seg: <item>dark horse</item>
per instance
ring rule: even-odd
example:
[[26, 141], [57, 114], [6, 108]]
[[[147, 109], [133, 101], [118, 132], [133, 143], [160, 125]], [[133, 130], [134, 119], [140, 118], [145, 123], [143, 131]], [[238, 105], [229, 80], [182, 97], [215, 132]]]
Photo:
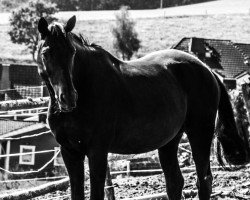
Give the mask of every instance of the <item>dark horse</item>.
[[178, 144], [184, 131], [186, 133], [190, 142], [197, 171], [198, 179], [197, 183], [199, 198], [203, 200], [209, 199], [212, 189], [212, 177], [209, 160], [211, 143], [214, 135], [217, 109], [221, 126], [218, 137], [223, 149], [226, 160], [233, 165], [240, 165], [248, 162], [248, 143], [238, 133], [235, 123], [232, 109], [226, 89], [219, 79], [210, 71], [206, 65], [192, 55], [176, 50], [166, 50], [155, 52], [136, 60], [125, 62], [116, 58], [99, 46], [89, 43], [82, 37], [71, 32], [75, 25], [76, 19], [74, 15], [65, 25], [58, 23], [48, 24], [44, 17], [39, 20], [38, 29], [41, 34], [41, 40], [37, 59], [39, 73], [47, 85], [51, 99], [48, 117], [48, 121], [51, 129], [61, 147], [61, 151], [70, 179], [72, 200], [84, 199], [84, 167], [83, 162], [86, 155], [89, 161], [91, 189], [91, 200], [102, 200], [104, 196], [104, 187], [108, 152], [124, 154], [136, 154], [150, 151], [155, 149], [159, 149], [159, 157], [166, 180], [167, 193], [170, 200], [177, 200], [181, 199], [184, 181], [178, 164], [177, 155]]

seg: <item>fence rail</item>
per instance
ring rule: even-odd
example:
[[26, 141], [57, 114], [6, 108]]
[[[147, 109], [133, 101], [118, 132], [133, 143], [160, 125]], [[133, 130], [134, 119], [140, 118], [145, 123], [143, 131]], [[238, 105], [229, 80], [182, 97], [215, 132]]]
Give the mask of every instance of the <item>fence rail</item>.
[[40, 151], [30, 152], [20, 153], [8, 154], [4, 155], [0, 155], [0, 158], [11, 157], [25, 155], [39, 154], [53, 152], [58, 151], [56, 150], [43, 150], [45, 151]]
[[0, 114], [6, 114], [6, 112], [11, 111], [18, 110], [33, 109], [41, 107], [48, 107], [48, 105], [50, 98], [48, 97], [40, 97], [38, 98], [32, 98], [16, 100], [12, 100], [2, 101], [0, 99]]
[[0, 141], [8, 141], [9, 139], [9, 141], [13, 140], [17, 140], [30, 138], [40, 136], [45, 134], [49, 134], [52, 132], [50, 131], [43, 131], [45, 132], [41, 132], [36, 134], [31, 135], [27, 135], [19, 137], [13, 138], [14, 137], [7, 138], [9, 137], [0, 137]]
[[55, 176], [53, 177], [47, 177], [35, 178], [23, 179], [7, 180], [0, 181], [0, 185], [2, 183], [6, 183], [19, 182], [34, 181], [51, 180], [66, 178], [69, 176]]
[[[57, 151], [51, 159], [41, 167], [39, 169], [35, 170], [28, 171], [14, 172], [8, 170], [0, 167], [0, 171], [1, 170], [9, 174], [22, 175], [31, 174], [40, 172], [44, 169], [51, 163], [54, 161], [60, 152], [60, 150], [54, 150], [52, 151]], [[47, 152], [43, 152], [43, 153], [47, 153], [48, 151]], [[34, 153], [36, 152], [31, 152]], [[10, 153], [9, 155], [11, 155]], [[16, 154], [15, 156], [17, 156]]]
[[[9, 162], [8, 165], [7, 163], [8, 167], [3, 168], [1, 167], [0, 166], [0, 170], [3, 171], [8, 174], [22, 175], [27, 174], [37, 173], [43, 170], [44, 169], [51, 163], [56, 159], [60, 152], [60, 150], [53, 149], [53, 150], [36, 151], [32, 152], [17, 153], [11, 154], [7, 153], [7, 154], [0, 155], [0, 158], [5, 158], [5, 162], [8, 162], [10, 157], [24, 155], [37, 154], [46, 153], [55, 152], [52, 158], [41, 167], [39, 169], [30, 171], [23, 172], [13, 172], [9, 170], [9, 166]], [[10, 142], [8, 141], [15, 140], [19, 140], [24, 138], [28, 138], [37, 137], [46, 134], [50, 133], [50, 131], [46, 131], [37, 134], [29, 135], [16, 138], [0, 138], [0, 141], [5, 141], [3, 140]]]
[[18, 114], [38, 114], [42, 112], [44, 112], [48, 110], [48, 107], [37, 107], [39, 108], [24, 109], [14, 110], [6, 111], [5, 114], [13, 115]]

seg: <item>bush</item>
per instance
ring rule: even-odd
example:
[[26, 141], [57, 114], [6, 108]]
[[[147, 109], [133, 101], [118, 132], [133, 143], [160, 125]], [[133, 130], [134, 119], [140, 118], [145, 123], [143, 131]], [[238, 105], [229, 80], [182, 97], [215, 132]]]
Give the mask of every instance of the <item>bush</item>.
[[247, 111], [243, 95], [242, 91], [235, 91], [237, 90], [230, 92], [231, 98], [231, 99], [233, 106], [235, 118], [236, 123], [239, 133], [240, 134], [242, 138], [248, 138], [249, 140], [249, 132], [248, 134], [249, 123], [248, 118]]
[[13, 11], [10, 20], [11, 29], [8, 33], [10, 36], [11, 40], [13, 43], [22, 44], [26, 45], [30, 51], [32, 55], [33, 60], [35, 61], [35, 54], [37, 50], [38, 40], [39, 42], [39, 36], [38, 32], [37, 27], [38, 22], [41, 17], [44, 17], [50, 22], [56, 19], [52, 15], [57, 12], [57, 10], [56, 5], [44, 0], [38, 0], [34, 1], [30, 0], [29, 3], [22, 7], [17, 9], [18, 10]]
[[123, 59], [125, 59], [130, 60], [133, 54], [139, 50], [140, 46], [140, 40], [138, 39], [138, 35], [136, 31], [134, 29], [135, 23], [131, 20], [129, 16], [128, 7], [123, 7], [120, 9], [120, 13], [116, 15], [116, 27], [113, 28], [112, 32], [115, 38], [114, 46], [115, 50], [121, 54]]

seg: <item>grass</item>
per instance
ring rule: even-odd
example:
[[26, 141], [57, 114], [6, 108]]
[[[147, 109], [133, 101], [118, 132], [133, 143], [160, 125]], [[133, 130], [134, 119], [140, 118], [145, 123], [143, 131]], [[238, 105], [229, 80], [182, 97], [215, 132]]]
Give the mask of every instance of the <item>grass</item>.
[[[250, 15], [221, 15], [217, 16], [199, 16], [175, 18], [167, 18], [145, 19], [138, 19], [136, 22], [136, 27], [139, 37], [142, 42], [142, 48], [140, 49], [140, 53], [145, 54], [153, 51], [165, 49], [180, 41], [184, 37], [201, 37], [219, 39], [229, 39], [236, 42], [250, 43]], [[89, 37], [90, 40], [93, 41], [107, 49], [113, 51], [112, 45], [113, 39], [111, 31], [111, 27], [114, 25], [114, 21], [102, 21], [84, 22], [82, 21], [77, 24], [75, 31], [80, 32]]]
[[[180, 41], [184, 37], [200, 37], [216, 39], [228, 39], [234, 42], [250, 43], [250, 15], [215, 15], [213, 16], [190, 16], [167, 18], [159, 18], [137, 19], [136, 22], [136, 28], [142, 46], [138, 53], [139, 55], [143, 55], [147, 53], [168, 48]], [[102, 46], [113, 53], [115, 53], [113, 47], [113, 38], [111, 29], [115, 24], [115, 20], [96, 20], [94, 21], [78, 21], [74, 30], [77, 33], [81, 33], [89, 39], [90, 41]], [[25, 46], [14, 44], [10, 41], [9, 35], [7, 33], [10, 28], [7, 24], [0, 26], [0, 57], [4, 60], [30, 60], [31, 56]]]
[[9, 61], [12, 62], [15, 60], [23, 61], [26, 60], [30, 61], [32, 58], [32, 56], [24, 45], [13, 44], [10, 39], [10, 35], [9, 37], [8, 32], [10, 30], [10, 26], [6, 25], [1, 25], [0, 28], [0, 61], [5, 62], [6, 59], [8, 64]]

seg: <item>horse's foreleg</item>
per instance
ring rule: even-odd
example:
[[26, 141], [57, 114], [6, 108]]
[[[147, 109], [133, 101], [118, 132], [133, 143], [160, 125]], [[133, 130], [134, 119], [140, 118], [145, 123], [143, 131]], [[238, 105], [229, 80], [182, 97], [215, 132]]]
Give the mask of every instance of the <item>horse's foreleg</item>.
[[74, 200], [83, 200], [84, 198], [84, 155], [80, 154], [77, 152], [70, 150], [66, 149], [68, 148], [61, 147], [61, 151], [63, 158], [65, 164], [69, 175], [71, 188], [71, 199]]
[[164, 146], [159, 149], [159, 157], [161, 165], [162, 168], [165, 176], [166, 186], [168, 196], [169, 200], [180, 200], [182, 195], [182, 191], [184, 183], [184, 181], [178, 162], [177, 155], [178, 145], [182, 135], [181, 131], [175, 138]]
[[90, 152], [88, 156], [89, 162], [90, 177], [91, 191], [90, 199], [93, 200], [103, 200], [104, 198], [104, 188], [106, 175], [107, 163], [107, 153], [102, 151], [92, 151], [94, 152]]

